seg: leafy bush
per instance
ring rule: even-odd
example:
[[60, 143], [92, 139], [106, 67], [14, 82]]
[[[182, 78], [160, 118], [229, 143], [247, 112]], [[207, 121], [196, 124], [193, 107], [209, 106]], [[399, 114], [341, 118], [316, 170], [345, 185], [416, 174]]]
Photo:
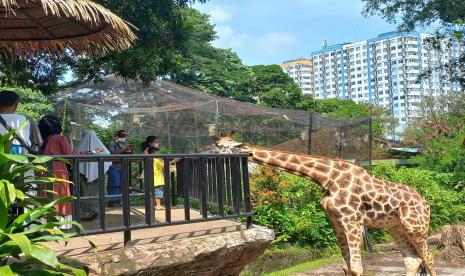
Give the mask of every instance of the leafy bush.
[[334, 246], [336, 241], [329, 222], [324, 211], [320, 206], [320, 199], [323, 195], [323, 189], [306, 179], [290, 174], [277, 171], [268, 167], [259, 167], [259, 173], [251, 175], [251, 187], [252, 203], [256, 214], [254, 217], [254, 223], [268, 227], [274, 230], [276, 237], [274, 244], [278, 245], [289, 244], [293, 244], [301, 246], [309, 246], [315, 248], [323, 248]]
[[[54, 200], [48, 199], [48, 197], [39, 197], [33, 194], [37, 189], [35, 185], [53, 183], [58, 180], [54, 178], [34, 176], [34, 173], [44, 173], [48, 170], [43, 164], [52, 159], [48, 157], [37, 157], [30, 155], [13, 155], [8, 153], [11, 147], [12, 133], [0, 136], [0, 275], [71, 275], [86, 275], [85, 271], [66, 264], [59, 260], [51, 249], [40, 243], [44, 242], [66, 240], [72, 237], [75, 233], [66, 233], [56, 228], [65, 224], [73, 224], [82, 229], [80, 225], [75, 222], [59, 222], [59, 215], [54, 208], [55, 204], [72, 200], [72, 197], [64, 197]], [[24, 214], [17, 215], [12, 210], [16, 207], [24, 207]]]
[[418, 168], [405, 168], [407, 167], [396, 168], [395, 163], [387, 162], [374, 167], [373, 173], [383, 179], [408, 185], [416, 189], [422, 195], [423, 195], [431, 206], [431, 221], [430, 226], [433, 231], [438, 230], [442, 225], [463, 222], [465, 221], [465, 192], [456, 190], [453, 188], [456, 180], [454, 174], [450, 173], [441, 173]]

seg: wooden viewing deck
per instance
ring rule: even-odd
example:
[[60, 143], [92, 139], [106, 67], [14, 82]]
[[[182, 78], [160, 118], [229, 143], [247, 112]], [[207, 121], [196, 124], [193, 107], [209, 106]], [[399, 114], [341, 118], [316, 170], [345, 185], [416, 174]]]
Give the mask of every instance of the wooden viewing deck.
[[[237, 231], [246, 228], [245, 225], [233, 220], [218, 220], [212, 221], [159, 227], [136, 230], [132, 230], [132, 238], [131, 245], [137, 245], [160, 242], [191, 237], [228, 232]], [[83, 237], [72, 237], [66, 246], [63, 242], [49, 242], [45, 244], [54, 250], [58, 255], [75, 256], [94, 252], [87, 240], [92, 241], [97, 247], [97, 251], [103, 251], [117, 249], [123, 247], [123, 232], [108, 233], [91, 235]], [[107, 227], [115, 227], [123, 225], [122, 207], [106, 208], [105, 218]], [[143, 224], [145, 221], [145, 211], [144, 207], [131, 207], [131, 225]], [[184, 207], [175, 208], [175, 206], [171, 211], [172, 222], [180, 221], [184, 221]], [[98, 229], [98, 218], [88, 222], [82, 222], [83, 227], [87, 230]], [[165, 222], [165, 210], [155, 210], [155, 218], [156, 222]], [[201, 212], [191, 209], [190, 212], [191, 219], [201, 218]]]

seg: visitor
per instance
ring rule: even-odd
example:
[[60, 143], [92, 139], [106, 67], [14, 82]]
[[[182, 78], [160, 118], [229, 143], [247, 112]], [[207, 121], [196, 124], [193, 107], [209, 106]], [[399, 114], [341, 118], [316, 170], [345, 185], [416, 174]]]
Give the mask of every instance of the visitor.
[[11, 149], [11, 153], [16, 154], [24, 154], [28, 153], [33, 154], [38, 154], [43, 142], [40, 132], [36, 123], [31, 117], [23, 115], [17, 114], [16, 111], [20, 101], [18, 94], [12, 91], [6, 90], [0, 90], [0, 134], [5, 134], [12, 130], [16, 131]]
[[[81, 197], [94, 197], [98, 196], [99, 190], [99, 183], [98, 181], [100, 177], [104, 177], [104, 175], [99, 175], [99, 168], [97, 162], [81, 162], [79, 167], [80, 177], [80, 185]], [[75, 151], [79, 151], [83, 152], [90, 151], [93, 149], [100, 148], [102, 149], [101, 154], [109, 154], [109, 152], [93, 130], [85, 130], [81, 139], [74, 147]], [[90, 221], [98, 217], [98, 203], [97, 199], [92, 199], [88, 200], [81, 200], [80, 204], [81, 208], [80, 215], [82, 221]], [[104, 162], [103, 166], [104, 170], [103, 173], [106, 173], [111, 165], [111, 162]]]
[[[37, 124], [31, 117], [15, 113], [20, 102], [20, 98], [18, 94], [12, 91], [6, 90], [0, 90], [0, 134], [3, 135], [13, 130], [15, 131], [13, 138], [12, 145], [10, 149], [10, 153], [15, 154], [40, 154], [39, 150], [43, 142]], [[13, 207], [10, 213], [18, 215], [24, 213], [24, 207]], [[34, 172], [31, 170], [24, 173], [25, 177], [34, 175]], [[35, 195], [35, 190], [30, 194]], [[36, 188], [35, 184], [32, 185]]]
[[[108, 195], [121, 195], [122, 174], [121, 173], [121, 162], [117, 161], [113, 162], [108, 171]], [[134, 145], [129, 145], [125, 143], [127, 139], [128, 135], [126, 131], [122, 130], [118, 130], [115, 134], [115, 141], [111, 142], [108, 148], [111, 154], [132, 154], [134, 151]], [[110, 199], [108, 203], [108, 207], [112, 207], [121, 206], [121, 199]]]
[[157, 136], [147, 136], [144, 142], [141, 143], [141, 149], [142, 149], [144, 154], [148, 154], [148, 152], [147, 152], [149, 147], [158, 148], [158, 149], [160, 148], [160, 144], [159, 140]]
[[[163, 167], [164, 169], [164, 163], [163, 159], [155, 158], [153, 159], [154, 187], [154, 193], [155, 209], [158, 210], [163, 210], [164, 208], [161, 204], [161, 199], [163, 198], [164, 192], [164, 172]], [[159, 148], [152, 147], [148, 147], [147, 150], [147, 154], [159, 154], [160, 152]]]
[[[43, 148], [43, 155], [61, 155], [84, 154], [90, 154], [100, 152], [103, 150], [97, 147], [95, 149], [86, 151], [73, 151], [67, 138], [62, 135], [62, 124], [60, 118], [53, 115], [47, 115], [40, 120], [38, 125], [42, 136], [44, 140]], [[71, 195], [70, 185], [67, 181], [69, 180], [69, 173], [66, 164], [62, 161], [54, 160], [52, 163], [52, 173], [54, 178], [61, 179], [65, 181], [57, 181], [53, 183], [53, 191], [57, 194], [53, 194], [53, 198], [56, 199], [60, 197], [69, 196]], [[72, 206], [71, 202], [64, 202], [55, 205], [57, 212], [64, 217], [60, 217], [60, 221], [68, 221], [72, 220]], [[59, 228], [70, 229], [72, 224], [67, 224]]]

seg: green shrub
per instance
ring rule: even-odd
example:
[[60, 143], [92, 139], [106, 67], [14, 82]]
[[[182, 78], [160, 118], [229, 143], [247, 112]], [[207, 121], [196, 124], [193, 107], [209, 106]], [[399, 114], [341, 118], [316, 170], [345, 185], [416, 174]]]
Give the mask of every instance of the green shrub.
[[280, 172], [267, 167], [259, 167], [259, 173], [251, 176], [251, 187], [252, 201], [256, 214], [254, 217], [254, 223], [265, 226], [274, 230], [276, 237], [274, 245], [292, 244], [300, 246], [306, 246], [314, 248], [323, 248], [334, 246], [336, 242], [332, 229], [325, 213], [319, 203], [323, 195], [323, 189], [309, 180], [288, 173]]
[[[57, 181], [57, 179], [32, 175], [25, 177], [25, 172], [46, 173], [47, 169], [43, 164], [52, 159], [48, 157], [37, 157], [30, 155], [13, 155], [8, 152], [11, 147], [12, 132], [0, 136], [0, 275], [71, 275], [87, 275], [84, 270], [70, 266], [60, 261], [55, 255], [54, 251], [40, 243], [52, 241], [68, 240], [75, 233], [66, 233], [56, 228], [65, 224], [74, 224], [82, 230], [82, 226], [75, 222], [60, 222], [54, 205], [72, 200], [72, 197], [64, 197], [54, 200], [43, 197], [35, 196], [33, 192], [38, 190], [33, 184], [47, 184]], [[18, 215], [11, 211], [15, 207], [26, 207], [23, 214]]]
[[405, 168], [407, 167], [396, 168], [395, 164], [387, 162], [374, 167], [373, 173], [381, 178], [413, 187], [425, 198], [431, 206], [431, 221], [430, 226], [433, 231], [438, 230], [442, 225], [463, 222], [465, 221], [465, 193], [462, 191], [458, 191], [453, 188], [456, 182], [456, 176], [452, 173], [441, 173], [423, 169], [415, 168]]

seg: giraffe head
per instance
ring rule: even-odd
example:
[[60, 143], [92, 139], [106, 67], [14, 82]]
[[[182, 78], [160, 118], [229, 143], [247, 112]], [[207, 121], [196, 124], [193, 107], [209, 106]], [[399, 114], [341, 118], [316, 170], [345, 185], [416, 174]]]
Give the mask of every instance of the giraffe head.
[[235, 141], [233, 137], [234, 133], [231, 133], [224, 137], [216, 137], [214, 141], [214, 145], [219, 149], [220, 153], [231, 153], [244, 152], [246, 151], [242, 149], [243, 143]]
[[222, 137], [215, 137], [212, 143], [196, 150], [196, 152], [201, 152], [206, 153], [204, 152], [215, 153], [225, 153], [225, 154], [229, 153], [248, 152], [248, 151], [243, 148], [243, 143], [235, 141], [233, 137], [233, 133], [231, 133], [226, 136]]

